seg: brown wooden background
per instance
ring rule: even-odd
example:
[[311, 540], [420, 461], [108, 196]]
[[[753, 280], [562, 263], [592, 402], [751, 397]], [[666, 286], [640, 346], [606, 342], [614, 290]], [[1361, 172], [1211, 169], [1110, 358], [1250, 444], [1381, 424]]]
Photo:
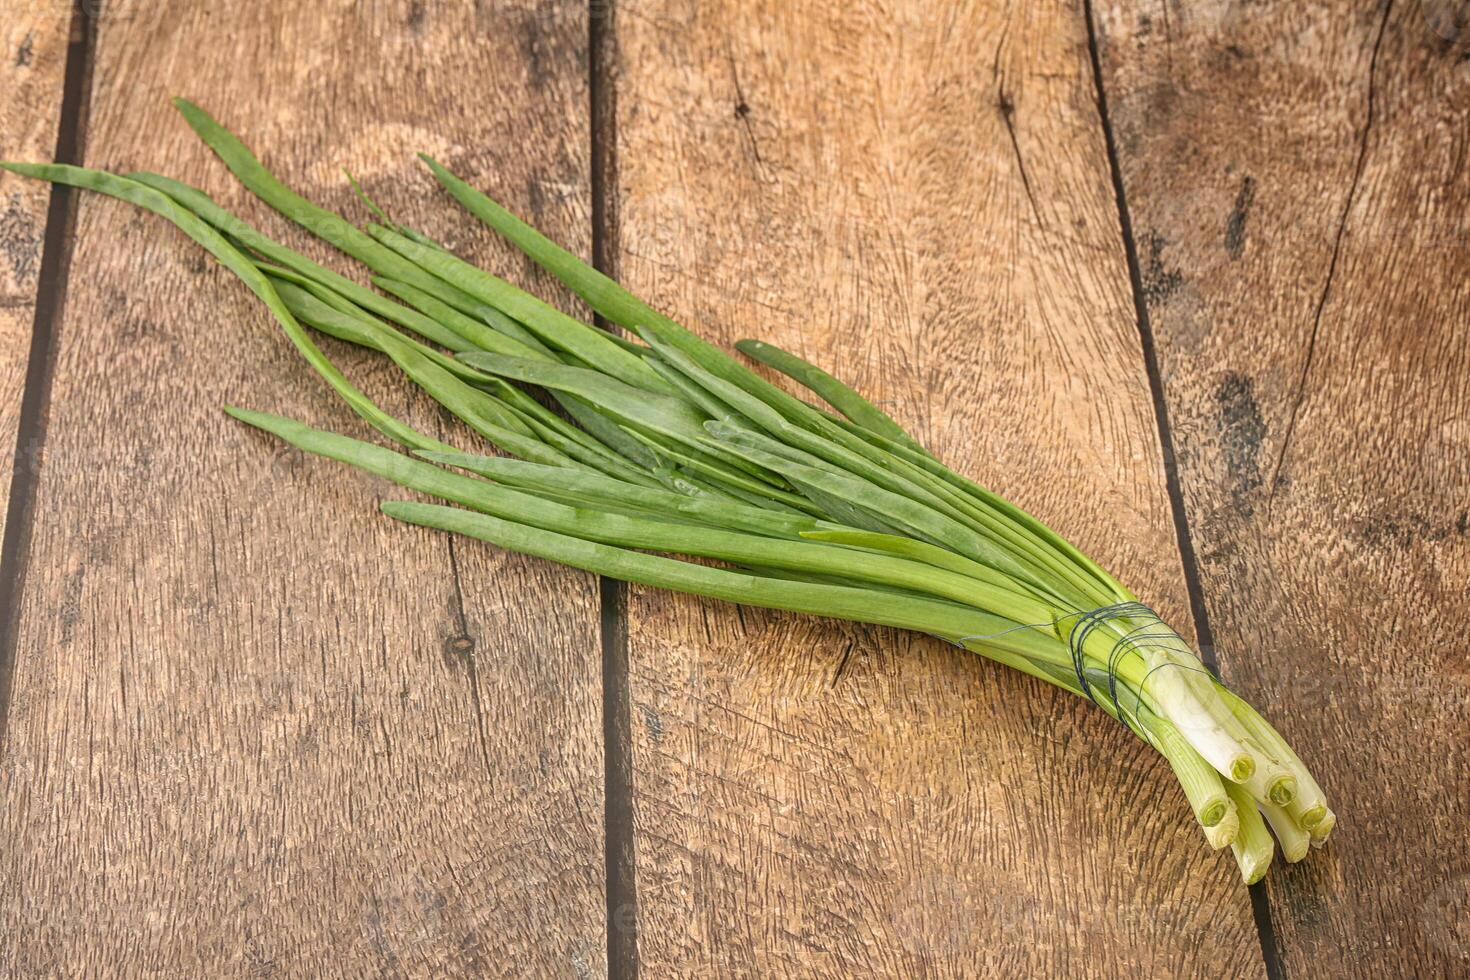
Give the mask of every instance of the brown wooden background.
[[[121, 204], [0, 177], [0, 494], [8, 490], [0, 571], [0, 974], [693, 976], [1429, 976], [1470, 972], [1470, 652], [1470, 16], [1462, 4], [816, 0], [321, 0], [315, 3], [2, 0], [0, 156], [174, 173], [303, 245], [234, 184], [168, 107], [175, 93], [203, 103], [308, 195], [360, 218], [343, 166], [395, 212], [477, 260], [574, 305], [439, 195], [412, 155], [428, 149], [676, 316], [718, 339], [773, 338], [855, 382], [960, 467], [1038, 513], [1115, 570], [1214, 658], [1225, 678], [1269, 713], [1318, 770], [1342, 817], [1333, 845], [1247, 891], [1228, 858], [1207, 853], [1164, 766], [1094, 709], [927, 639], [656, 594], [388, 523], [372, 511], [390, 487], [256, 439], [217, 410], [230, 401], [361, 433], [242, 290], [177, 232]], [[445, 423], [371, 357], [333, 347], [373, 394], [424, 426]]]

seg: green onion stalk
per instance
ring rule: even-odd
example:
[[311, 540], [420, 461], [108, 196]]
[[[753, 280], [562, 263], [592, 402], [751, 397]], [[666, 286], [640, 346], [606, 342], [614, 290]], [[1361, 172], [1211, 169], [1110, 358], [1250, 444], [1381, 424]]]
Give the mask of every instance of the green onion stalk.
[[[57, 164], [3, 164], [13, 172], [118, 197], [170, 220], [254, 291], [320, 378], [393, 446], [353, 439], [272, 414], [231, 407], [228, 414], [305, 451], [361, 468], [439, 502], [384, 502], [381, 510], [397, 520], [451, 532], [625, 581], [746, 604], [926, 632], [1094, 702], [1165, 758], [1210, 846], [1231, 849], [1246, 882], [1260, 880], [1273, 856], [1269, 827], [1290, 861], [1325, 842], [1336, 820], [1320, 787], [1277, 730], [1208, 671], [1184, 640], [1106, 570], [1035, 517], [949, 468], [886, 414], [832, 375], [771, 344], [741, 340], [738, 351], [814, 394], [826, 407], [798, 398], [639, 299], [429, 157], [422, 159], [452, 199], [563, 283], [626, 336], [596, 328], [458, 257], [426, 235], [395, 223], [352, 182], [377, 221], [360, 227], [304, 198], [276, 179], [240, 140], [198, 107], [179, 99], [185, 120], [245, 186], [271, 208], [368, 267], [371, 287], [334, 272], [270, 238], [195, 188], [153, 173], [118, 174]], [[315, 344], [310, 329], [379, 352], [484, 441], [486, 452], [465, 453], [393, 418], [359, 390]]]

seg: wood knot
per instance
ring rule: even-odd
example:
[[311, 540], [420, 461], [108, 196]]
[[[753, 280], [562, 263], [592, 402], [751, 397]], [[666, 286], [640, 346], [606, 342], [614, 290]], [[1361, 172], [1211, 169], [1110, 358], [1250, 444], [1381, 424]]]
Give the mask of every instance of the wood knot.
[[467, 635], [458, 635], [446, 639], [444, 646], [444, 652], [447, 658], [461, 660], [472, 658], [475, 651], [475, 642], [473, 638]]

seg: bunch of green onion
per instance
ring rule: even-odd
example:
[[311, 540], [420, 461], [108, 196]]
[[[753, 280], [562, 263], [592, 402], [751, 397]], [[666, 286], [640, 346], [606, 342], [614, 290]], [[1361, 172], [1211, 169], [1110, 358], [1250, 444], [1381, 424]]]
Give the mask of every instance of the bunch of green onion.
[[[63, 165], [4, 164], [14, 172], [120, 197], [170, 220], [232, 270], [266, 305], [306, 360], [351, 407], [400, 448], [396, 451], [256, 411], [228, 408], [230, 415], [306, 451], [345, 462], [452, 505], [388, 501], [381, 509], [398, 520], [454, 532], [621, 580], [752, 605], [886, 625], [929, 633], [1091, 700], [1162, 754], [1175, 774], [1210, 846], [1231, 848], [1245, 881], [1259, 881], [1275, 853], [1268, 823], [1289, 862], [1326, 841], [1336, 821], [1321, 789], [1286, 741], [1249, 705], [1220, 684], [1175, 633], [1104, 569], [1033, 516], [944, 466], [884, 413], [829, 374], [772, 345], [742, 340], [737, 349], [817, 394], [834, 412], [795, 397], [653, 309], [426, 156], [424, 161], [455, 200], [637, 340], [590, 326], [452, 254], [430, 238], [394, 223], [363, 195], [379, 222], [361, 229], [287, 189], [237, 138], [195, 105], [177, 102], [187, 121], [246, 187], [274, 209], [371, 268], [374, 291], [261, 234], [193, 187], [151, 173], [120, 175]], [[375, 406], [317, 347], [302, 325], [384, 353], [414, 382], [503, 455], [468, 455], [411, 428]], [[560, 412], [521, 387], [542, 388]]]

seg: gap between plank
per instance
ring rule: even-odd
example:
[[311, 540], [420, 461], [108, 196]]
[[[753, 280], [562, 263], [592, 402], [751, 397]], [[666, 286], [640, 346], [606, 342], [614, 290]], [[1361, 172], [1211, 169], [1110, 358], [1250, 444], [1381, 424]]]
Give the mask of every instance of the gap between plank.
[[[1155, 341], [1142, 283], [1140, 265], [1113, 128], [1109, 114], [1092, 0], [1084, 0], [1083, 9], [1097, 106], [1116, 203], [1146, 374], [1154, 407], [1169, 498], [1199, 652], [1206, 665], [1218, 675], [1218, 662], [1179, 478], [1172, 433]], [[1276, 941], [1265, 880], [1249, 887], [1251, 905], [1268, 980], [1281, 980], [1284, 976]]]
[[[608, 980], [632, 980], [638, 976], [637, 924], [638, 920], [632, 801], [632, 745], [626, 584], [606, 577], [600, 578], [605, 810], [604, 814], [607, 960]], [[612, 0], [589, 0], [588, 63], [589, 67], [591, 231], [592, 263], [599, 271], [615, 276], [615, 243], [617, 235], [616, 186], [616, 100], [612, 71], [615, 49]], [[600, 315], [593, 320], [601, 329], [614, 329]]]
[[[58, 333], [64, 306], [73, 242], [76, 190], [62, 184], [51, 184], [32, 328], [17, 431], [3, 539], [0, 543], [0, 747], [6, 738], [37, 487], [44, 453]], [[77, 165], [82, 163], [90, 98], [96, 25], [89, 3], [75, 4], [70, 22], [57, 139], [53, 161]]]

